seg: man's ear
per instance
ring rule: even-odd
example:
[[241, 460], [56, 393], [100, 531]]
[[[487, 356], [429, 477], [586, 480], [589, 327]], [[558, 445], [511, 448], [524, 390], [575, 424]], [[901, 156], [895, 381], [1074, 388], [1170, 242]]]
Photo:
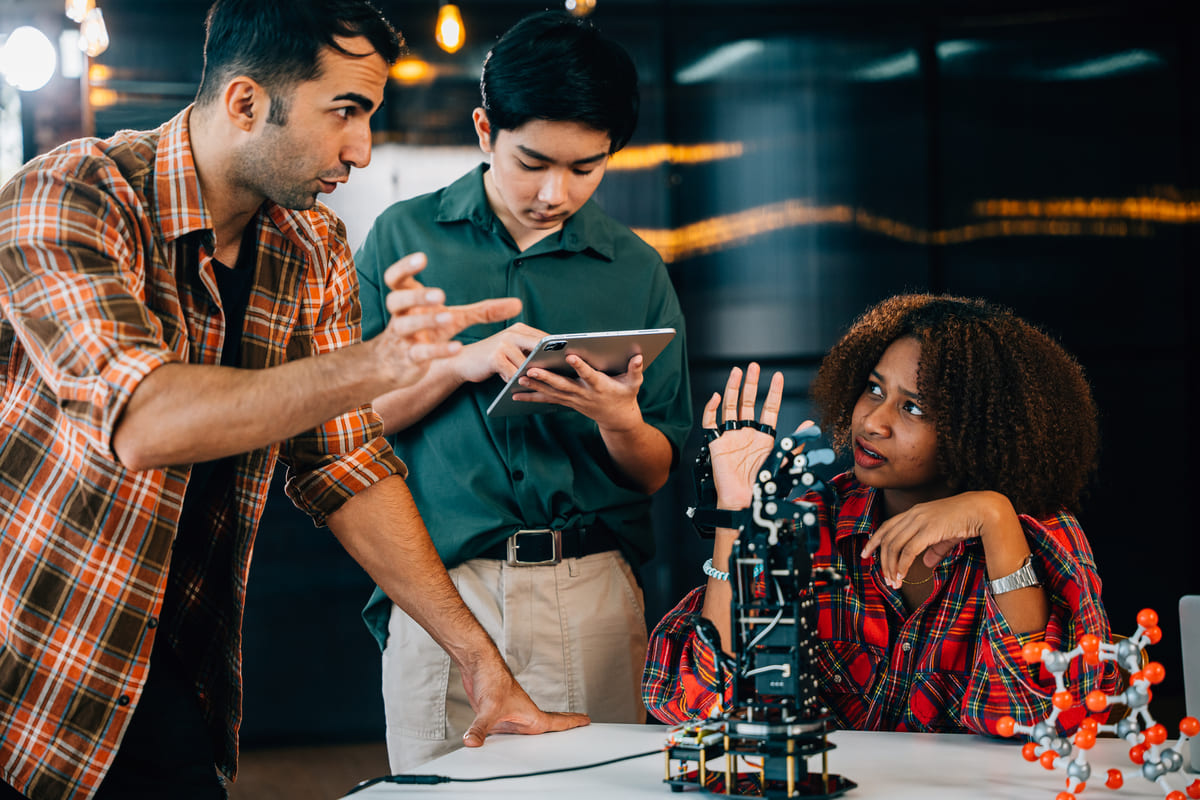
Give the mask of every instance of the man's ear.
[[227, 83], [223, 96], [223, 107], [228, 118], [236, 127], [246, 131], [252, 130], [258, 119], [265, 120], [269, 110], [269, 98], [263, 87], [251, 78], [244, 76], [240, 76]]
[[478, 138], [479, 146], [484, 153], [492, 154], [492, 143], [491, 139], [492, 133], [491, 125], [486, 112], [482, 107], [476, 107], [471, 115]]

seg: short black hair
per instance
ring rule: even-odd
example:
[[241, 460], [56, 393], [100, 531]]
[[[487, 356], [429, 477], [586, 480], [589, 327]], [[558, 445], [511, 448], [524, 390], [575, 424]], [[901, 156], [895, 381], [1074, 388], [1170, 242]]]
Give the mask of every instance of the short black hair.
[[532, 120], [572, 121], [609, 134], [611, 140], [610, 155], [628, 144], [636, 126], [640, 102], [637, 71], [629, 54], [619, 44], [601, 35], [590, 21], [575, 17], [566, 12], [546, 11], [524, 17], [501, 37], [485, 58], [480, 84], [483, 108], [491, 125], [493, 142], [499, 130], [513, 130]]
[[272, 99], [269, 122], [284, 124], [287, 116], [287, 98], [294, 85], [320, 77], [319, 56], [322, 47], [329, 47], [347, 55], [360, 56], [365, 54], [348, 52], [337, 43], [336, 38], [365, 37], [376, 52], [390, 65], [402, 55], [403, 39], [375, 7], [363, 0], [217, 0], [207, 14], [203, 75], [196, 99], [197, 106], [216, 101], [225, 81], [238, 75], [246, 75], [261, 84]]
[[917, 392], [936, 429], [938, 469], [954, 492], [990, 489], [1005, 494], [1019, 513], [1053, 514], [1063, 507], [1076, 512], [1096, 465], [1099, 446], [1098, 413], [1090, 388], [1080, 364], [1051, 336], [1004, 308], [979, 299], [941, 295], [911, 294], [888, 298], [863, 314], [824, 358], [810, 393], [838, 450], [848, 450], [854, 408], [883, 352], [899, 338], [913, 337], [921, 344]]

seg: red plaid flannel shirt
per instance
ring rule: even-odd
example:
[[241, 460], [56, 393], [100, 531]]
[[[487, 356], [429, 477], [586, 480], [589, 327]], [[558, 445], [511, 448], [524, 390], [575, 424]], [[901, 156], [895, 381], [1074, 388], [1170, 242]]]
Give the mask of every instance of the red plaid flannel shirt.
[[[402, 469], [369, 407], [348, 413], [292, 440], [237, 457], [231, 473], [213, 477], [203, 504], [211, 537], [174, 541], [190, 467], [128, 472], [113, 457], [110, 438], [126, 403], [145, 375], [166, 362], [218, 364], [225, 330], [213, 271], [211, 227], [192, 158], [185, 111], [153, 132], [121, 132], [108, 140], [77, 140], [29, 163], [0, 192], [0, 428], [0, 776], [35, 800], [90, 797], [106, 773], [145, 682], [153, 637], [166, 636], [192, 674], [223, 772], [234, 775], [240, 713], [241, 618], [252, 544], [277, 457], [289, 464], [288, 494], [320, 524], [345, 498]], [[340, 221], [323, 206], [296, 212], [266, 202], [257, 215], [256, 277], [244, 320], [241, 367], [260, 368], [350, 345], [360, 338], [356, 275]], [[169, 566], [183, 606], [168, 619], [159, 619]]]
[[[1045, 632], [1013, 634], [988, 591], [983, 549], [978, 540], [963, 541], [936, 567], [932, 595], [914, 612], [907, 613], [899, 593], [885, 585], [876, 556], [864, 562], [858, 555], [878, 523], [877, 491], [860, 485], [847, 472], [833, 481], [839, 501], [831, 510], [816, 493], [804, 498], [820, 505], [820, 536], [813, 567], [830, 567], [847, 576], [845, 586], [817, 591], [820, 641], [812, 668], [821, 685], [823, 699], [840, 727], [854, 729], [995, 733], [996, 720], [1007, 714], [1028, 725], [1048, 715], [1055, 681], [1040, 665], [1027, 665], [1020, 652], [1027, 642], [1043, 639], [1057, 650], [1070, 650], [1083, 633], [1093, 633], [1107, 641], [1111, 632], [1100, 598], [1100, 583], [1090, 545], [1074, 517], [1064, 512], [1042, 520], [1020, 517], [1052, 608]], [[659, 623], [651, 637], [642, 691], [649, 712], [667, 724], [708, 717], [721, 703], [713, 652], [694, 635], [693, 622], [703, 605], [704, 586], [694, 589]], [[1113, 690], [1118, 676], [1112, 661], [1097, 668], [1084, 667], [1082, 658], [1074, 660], [1066, 679], [1080, 704], [1059, 716], [1060, 726], [1071, 728], [1086, 715], [1082, 700], [1091, 689]]]

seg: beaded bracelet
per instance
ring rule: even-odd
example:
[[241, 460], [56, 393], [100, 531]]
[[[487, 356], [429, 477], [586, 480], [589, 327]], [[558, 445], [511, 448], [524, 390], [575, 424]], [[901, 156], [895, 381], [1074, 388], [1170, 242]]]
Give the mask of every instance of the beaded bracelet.
[[712, 563], [712, 559], [708, 558], [704, 563], [702, 568], [705, 575], [723, 581], [728, 581], [730, 576], [729, 572], [716, 569]]
[[[726, 571], [720, 571], [713, 566], [711, 557], [704, 562], [702, 569], [705, 575], [719, 580], [728, 581], [730, 577], [730, 573]], [[763, 565], [760, 563], [755, 565], [752, 578], [756, 579], [763, 573]]]

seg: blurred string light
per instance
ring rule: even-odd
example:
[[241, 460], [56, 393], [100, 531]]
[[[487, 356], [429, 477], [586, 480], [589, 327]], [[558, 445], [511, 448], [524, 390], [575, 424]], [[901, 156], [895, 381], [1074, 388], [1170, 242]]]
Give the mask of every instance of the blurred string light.
[[454, 53], [461, 49], [465, 40], [465, 30], [461, 13], [457, 5], [443, 1], [440, 6], [437, 18], [435, 32], [435, 39], [440, 48], [449, 53]]
[[19, 90], [29, 92], [42, 88], [52, 77], [57, 65], [57, 54], [54, 46], [41, 30], [28, 26], [22, 26], [17, 28], [8, 36], [0, 50], [0, 72], [8, 83]]
[[575, 16], [580, 17], [589, 15], [595, 8], [597, 0], [565, 0], [565, 9]]
[[983, 219], [957, 226], [930, 230], [850, 205], [815, 205], [800, 199], [782, 201], [710, 218], [672, 229], [634, 229], [637, 234], [658, 251], [665, 262], [672, 263], [736, 247], [775, 232], [810, 226], [835, 226], [853, 228], [910, 244], [938, 247], [952, 246], [988, 239], [1027, 237], [1107, 238], [1149, 238], [1155, 236], [1157, 225], [1200, 225], [1200, 198], [1184, 195], [1169, 186], [1153, 195], [1108, 198], [988, 199], [977, 201], [971, 210]]
[[742, 157], [745, 151], [745, 146], [741, 141], [731, 142], [705, 143], [690, 145], [655, 144], [625, 147], [611, 158], [608, 165], [608, 170], [629, 171], [649, 169], [665, 163], [674, 164], [696, 164]]

